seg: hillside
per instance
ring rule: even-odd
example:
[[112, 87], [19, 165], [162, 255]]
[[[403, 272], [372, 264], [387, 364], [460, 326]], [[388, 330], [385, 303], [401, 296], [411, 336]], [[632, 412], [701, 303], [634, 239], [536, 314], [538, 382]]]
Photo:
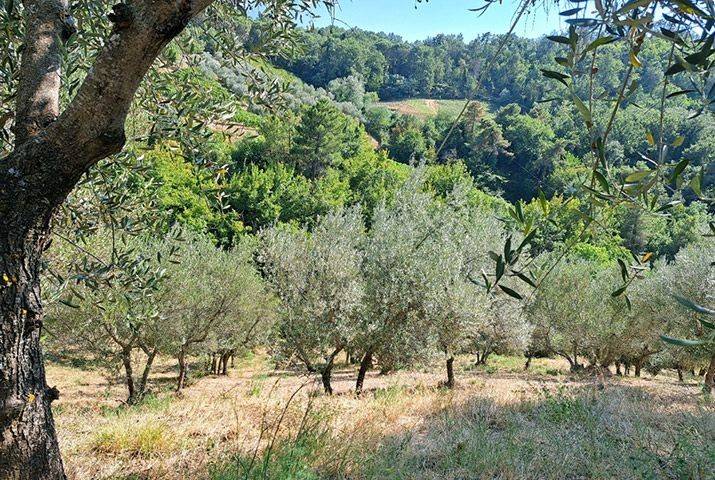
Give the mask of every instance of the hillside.
[[[715, 65], [713, 0], [617, 0], [593, 8], [579, 0], [558, 15], [567, 26], [560, 34], [533, 39], [501, 34], [439, 34], [418, 41], [354, 28], [315, 28], [317, 7], [333, 8], [333, 0], [161, 2], [138, 0], [116, 4], [48, 0], [0, 1], [0, 229], [0, 480], [537, 480], [676, 479], [715, 480], [715, 262]], [[523, 2], [514, 16], [507, 2], [487, 1], [471, 13], [502, 12], [516, 24], [536, 4]], [[385, 0], [361, 11], [374, 20]]]

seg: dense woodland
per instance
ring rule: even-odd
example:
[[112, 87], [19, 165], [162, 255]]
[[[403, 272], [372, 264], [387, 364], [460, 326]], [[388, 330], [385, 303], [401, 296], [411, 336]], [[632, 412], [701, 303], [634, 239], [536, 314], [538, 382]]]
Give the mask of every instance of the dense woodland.
[[[296, 30], [290, 48], [235, 62], [219, 37], [227, 32], [248, 53], [266, 48], [269, 14], [259, 18], [241, 16], [214, 30], [202, 16], [165, 48], [140, 88], [142, 94], [127, 113], [127, 145], [83, 175], [52, 218], [51, 244], [41, 262], [42, 299], [46, 310], [42, 335], [47, 357], [60, 362], [70, 359], [117, 373], [126, 387], [127, 404], [142, 403], [153, 368], [159, 356], [177, 361], [176, 391], [187, 387], [195, 374], [225, 375], [233, 360], [255, 351], [267, 352], [277, 368], [316, 376], [326, 394], [333, 394], [332, 373], [340, 357], [356, 367], [355, 392], [361, 394], [369, 371], [393, 372], [440, 364], [447, 389], [459, 384], [454, 358], [467, 355], [477, 365], [486, 365], [494, 355], [523, 355], [527, 370], [533, 358], [564, 358], [572, 373], [597, 376], [676, 372], [680, 379], [693, 374], [708, 392], [715, 383], [713, 343], [685, 339], [702, 337], [715, 285], [713, 230], [715, 122], [685, 73], [675, 73], [661, 93], [672, 43], [655, 37], [639, 50], [636, 69], [628, 42], [604, 42], [590, 69], [598, 75], [597, 98], [617, 97], [622, 109], [611, 120], [611, 102], [595, 103], [587, 123], [608, 123], [608, 143], [597, 148], [583, 121], [584, 109], [572, 102], [553, 72], [565, 63], [563, 40], [514, 38], [503, 47], [501, 35], [483, 35], [470, 42], [449, 34], [409, 43], [394, 35], [334, 27]], [[665, 182], [652, 182], [643, 194], [646, 205], [603, 201], [616, 185], [649, 180], [649, 151], [668, 146]], [[388, 108], [381, 102], [414, 99], [472, 100], [459, 116], [443, 111], [431, 116], [408, 115]], [[63, 54], [76, 62], [59, 102], [68, 103], [84, 75], [79, 68], [88, 48], [80, 36]], [[2, 95], [11, 95], [20, 48], [2, 72]], [[610, 160], [605, 174], [593, 175], [598, 151]], [[0, 153], [12, 155], [13, 136], [4, 131]], [[570, 95], [590, 96], [588, 82], [571, 87]], [[12, 108], [1, 104], [0, 120], [9, 121]], [[484, 72], [485, 60], [498, 54], [500, 61]], [[11, 6], [1, 20], [12, 25]]]

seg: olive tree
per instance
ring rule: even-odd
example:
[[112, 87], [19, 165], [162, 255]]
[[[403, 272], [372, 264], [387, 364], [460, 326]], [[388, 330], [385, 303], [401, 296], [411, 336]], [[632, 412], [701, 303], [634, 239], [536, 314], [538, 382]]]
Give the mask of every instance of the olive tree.
[[495, 349], [506, 345], [509, 338], [514, 338], [514, 343], [519, 344], [525, 325], [519, 302], [502, 291], [489, 293], [476, 281], [487, 266], [489, 254], [502, 245], [506, 233], [503, 225], [494, 217], [492, 212], [482, 208], [470, 208], [464, 191], [458, 187], [435, 210], [432, 229], [436, 233], [426, 241], [426, 257], [434, 263], [436, 275], [431, 286], [426, 292], [429, 308], [427, 314], [434, 331], [437, 348], [445, 355], [447, 377], [444, 385], [451, 389], [455, 383], [453, 365], [455, 352], [477, 353], [477, 363], [483, 363]]
[[190, 236], [178, 245], [174, 262], [168, 266], [162, 293], [160, 313], [165, 320], [162, 330], [162, 352], [175, 356], [179, 367], [177, 390], [181, 390], [187, 380], [188, 370], [187, 356], [206, 350], [220, 355], [221, 371], [225, 368], [228, 357], [235, 354], [238, 349], [250, 348], [264, 339], [272, 320], [275, 302], [256, 269], [252, 260], [253, 247], [246, 241], [229, 250], [218, 249], [210, 240], [197, 236]]
[[697, 306], [711, 306], [715, 301], [715, 267], [709, 259], [715, 258], [715, 243], [710, 237], [681, 249], [673, 263], [660, 265], [651, 281], [652, 285], [647, 285], [654, 294], [653, 298], [659, 304], [651, 313], [658, 328], [654, 333], [666, 332], [665, 341], [666, 353], [673, 367], [697, 367], [705, 372], [704, 388], [709, 392], [715, 387], [715, 343], [712, 339], [712, 327], [708, 328], [707, 323], [712, 324], [712, 314], [710, 309]]
[[362, 254], [359, 248], [365, 234], [360, 208], [356, 207], [331, 213], [320, 219], [313, 232], [285, 227], [276, 227], [261, 233], [262, 247], [258, 258], [265, 276], [273, 286], [280, 301], [279, 318], [275, 327], [275, 355], [284, 361], [301, 363], [308, 372], [319, 372], [326, 393], [332, 395], [331, 376], [336, 356], [352, 344], [358, 331], [358, 319], [361, 315], [364, 290], [360, 274]]
[[679, 314], [676, 303], [666, 289], [664, 270], [667, 266], [663, 260], [656, 261], [653, 268], [642, 273], [642, 278], [631, 287], [631, 308], [624, 312], [626, 322], [622, 331], [618, 338], [614, 362], [616, 367], [616, 373], [628, 375], [632, 365], [635, 376], [640, 376], [642, 368], [651, 362], [657, 356], [657, 362], [661, 363], [667, 355], [665, 345], [660, 339], [660, 335], [666, 325], [664, 318]]
[[428, 317], [428, 292], [440, 275], [439, 265], [430, 258], [430, 246], [434, 246], [434, 217], [436, 205], [431, 195], [420, 190], [423, 183], [422, 172], [418, 171], [396, 193], [394, 198], [389, 204], [383, 203], [375, 209], [372, 219], [372, 225], [365, 242], [365, 257], [362, 270], [365, 286], [365, 313], [362, 318], [355, 344], [355, 352], [362, 355], [356, 386], [357, 394], [362, 390], [365, 376], [375, 357], [379, 360], [383, 371], [402, 365], [408, 365], [426, 357], [432, 344], [433, 332]]
[[271, 330], [276, 320], [278, 312], [277, 298], [255, 268], [249, 265], [248, 251], [242, 251], [240, 246], [233, 252], [239, 256], [228, 263], [236, 268], [227, 278], [240, 279], [246, 283], [238, 283], [233, 287], [221, 287], [233, 291], [236, 296], [235, 302], [230, 302], [231, 308], [209, 332], [206, 339], [197, 350], [204, 353], [209, 359], [208, 368], [211, 373], [218, 375], [227, 375], [228, 361], [232, 362], [236, 355], [267, 344]]
[[[54, 272], [55, 278], [61, 278], [66, 287], [60, 294], [58, 301], [50, 304], [47, 320], [59, 349], [74, 344], [109, 366], [117, 360], [121, 363], [128, 395], [127, 404], [137, 403], [145, 394], [149, 375], [155, 359], [165, 341], [165, 317], [161, 309], [162, 297], [166, 295], [167, 265], [173, 254], [165, 249], [165, 242], [173, 242], [173, 236], [164, 242], [142, 237], [130, 237], [122, 239], [121, 259], [113, 258], [118, 253], [110, 235], [101, 230], [96, 234], [85, 238], [80, 248], [106, 267], [100, 270], [80, 269], [68, 259], [62, 263], [72, 266], [71, 270]], [[60, 262], [69, 255], [76, 255], [75, 246], [64, 245], [56, 250], [54, 259]], [[133, 354], [138, 351], [142, 352], [145, 360], [140, 376], [135, 378], [135, 359]]]
[[528, 345], [532, 332], [532, 328], [525, 315], [523, 301], [502, 294], [490, 296], [482, 318], [475, 329], [469, 332], [466, 351], [475, 355], [475, 365], [485, 365], [490, 355], [497, 353], [503, 354], [524, 352]]
[[533, 325], [537, 344], [542, 348], [569, 361], [571, 372], [583, 369], [582, 357], [588, 359], [592, 365], [607, 365], [616, 360], [619, 346], [622, 342], [626, 324], [626, 302], [621, 298], [614, 298], [610, 294], [618, 283], [613, 271], [600, 265], [580, 260], [571, 260], [560, 263], [537, 291], [533, 301], [528, 308], [528, 315]]

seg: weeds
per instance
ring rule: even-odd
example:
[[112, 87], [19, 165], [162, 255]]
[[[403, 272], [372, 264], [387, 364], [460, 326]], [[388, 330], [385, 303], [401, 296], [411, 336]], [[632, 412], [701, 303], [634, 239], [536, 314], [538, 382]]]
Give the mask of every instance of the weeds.
[[170, 452], [177, 449], [180, 445], [177, 440], [168, 429], [167, 424], [156, 422], [152, 422], [133, 427], [120, 423], [111, 424], [99, 430], [91, 441], [91, 447], [94, 452], [117, 455], [122, 454], [127, 454], [131, 456], [147, 457]]

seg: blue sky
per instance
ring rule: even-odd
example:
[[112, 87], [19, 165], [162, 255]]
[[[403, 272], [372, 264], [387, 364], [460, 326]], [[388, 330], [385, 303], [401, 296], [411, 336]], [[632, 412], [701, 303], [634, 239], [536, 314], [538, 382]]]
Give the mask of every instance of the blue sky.
[[[463, 34], [466, 40], [470, 40], [482, 33], [505, 33], [511, 25], [512, 17], [518, 5], [518, 0], [503, 0], [503, 4], [493, 4], [482, 17], [467, 9], [482, 6], [481, 0], [431, 0], [427, 3], [418, 3], [414, 0], [340, 0], [340, 6], [336, 14], [336, 25], [341, 26], [357, 27], [365, 30], [395, 33], [410, 41], [424, 39], [439, 33]], [[522, 19], [515, 31], [518, 36], [537, 37], [561, 29], [565, 25], [558, 15], [558, 9], [552, 6], [548, 13], [541, 8], [537, 8], [527, 17]], [[321, 18], [314, 20], [315, 26], [325, 26], [331, 23], [330, 17], [325, 10], [320, 10]]]

